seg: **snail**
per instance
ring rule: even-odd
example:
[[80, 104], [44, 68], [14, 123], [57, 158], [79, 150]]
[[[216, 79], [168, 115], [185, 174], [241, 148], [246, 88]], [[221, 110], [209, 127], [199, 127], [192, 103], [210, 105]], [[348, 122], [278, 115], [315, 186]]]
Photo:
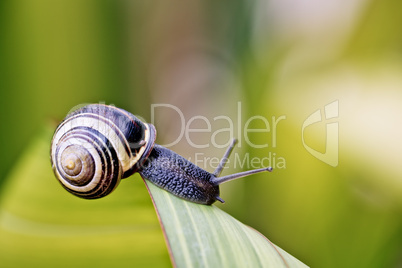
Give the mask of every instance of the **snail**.
[[219, 195], [219, 185], [228, 181], [260, 172], [267, 171], [273, 171], [271, 167], [252, 170], [226, 176], [219, 177], [230, 154], [236, 143], [234, 139], [214, 172], [210, 173], [192, 163], [183, 157], [168, 149], [155, 143], [156, 131], [152, 124], [144, 123], [130, 113], [122, 109], [112, 106], [100, 104], [90, 104], [68, 114], [55, 131], [51, 144], [51, 163], [55, 176], [64, 188], [71, 193], [81, 198], [94, 199], [103, 197], [111, 193], [117, 186], [122, 178], [126, 178], [137, 172], [145, 179], [179, 197], [192, 202], [209, 205], [217, 201], [224, 202]]

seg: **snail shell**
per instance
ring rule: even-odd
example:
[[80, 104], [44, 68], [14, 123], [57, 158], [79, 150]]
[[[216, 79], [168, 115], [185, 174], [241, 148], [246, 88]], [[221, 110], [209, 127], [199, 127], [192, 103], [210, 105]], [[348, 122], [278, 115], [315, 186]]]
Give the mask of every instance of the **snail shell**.
[[100, 198], [107, 195], [115, 189], [122, 178], [126, 178], [136, 172], [149, 155], [155, 143], [156, 131], [153, 125], [142, 122], [133, 115], [121, 109], [112, 106], [93, 104], [81, 108], [69, 114], [55, 131], [51, 145], [51, 157], [52, 167], [57, 178], [65, 189], [77, 196], [88, 199]]

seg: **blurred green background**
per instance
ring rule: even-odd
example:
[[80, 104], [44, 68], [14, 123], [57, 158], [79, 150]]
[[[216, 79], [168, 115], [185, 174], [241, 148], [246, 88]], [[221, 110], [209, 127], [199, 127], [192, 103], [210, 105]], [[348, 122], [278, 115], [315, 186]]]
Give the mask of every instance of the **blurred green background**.
[[[315, 267], [400, 267], [402, 263], [402, 44], [402, 2], [373, 0], [339, 1], [297, 1], [293, 0], [247, 1], [39, 1], [0, 1], [0, 104], [2, 123], [0, 174], [0, 211], [7, 211], [22, 193], [9, 180], [29, 175], [22, 164], [15, 166], [25, 151], [37, 152], [29, 146], [39, 136], [50, 137], [50, 132], [72, 107], [84, 103], [102, 102], [123, 108], [155, 124], [158, 132], [157, 143], [168, 144], [177, 138], [182, 128], [177, 113], [166, 108], [152, 109], [152, 104], [170, 104], [181, 110], [187, 122], [195, 116], [203, 116], [211, 122], [211, 132], [191, 134], [191, 140], [197, 144], [211, 143], [212, 132], [229, 127], [226, 121], [213, 119], [219, 115], [233, 118], [235, 133], [241, 144], [235, 151], [241, 159], [245, 155], [259, 159], [269, 156], [285, 162], [285, 166], [276, 166], [271, 158], [275, 171], [270, 174], [263, 174], [223, 185], [220, 192], [227, 204], [217, 205], [244, 223], [256, 228], [273, 242], [308, 265]], [[339, 124], [339, 164], [333, 167], [312, 156], [304, 147], [302, 141], [302, 125], [309, 115], [335, 101], [339, 103], [339, 117], [312, 125], [304, 131], [304, 141], [312, 148], [325, 153], [326, 122]], [[130, 198], [130, 191], [118, 190], [111, 196], [121, 195], [128, 212], [141, 205], [150, 219], [144, 225], [151, 224], [160, 247], [160, 264], [169, 262], [150, 201], [146, 197], [145, 186], [136, 183], [144, 199]], [[31, 237], [20, 236], [17, 241], [10, 230], [0, 240], [0, 250], [9, 249], [8, 257], [30, 261]], [[239, 129], [243, 130], [248, 119], [255, 115], [264, 117], [272, 124], [272, 118], [287, 117], [268, 132], [249, 132], [247, 138], [255, 144], [269, 144], [264, 148], [256, 148], [247, 144]], [[194, 148], [184, 136], [172, 149], [193, 161], [201, 157], [220, 157], [225, 149], [210, 145], [205, 148]], [[46, 222], [49, 203], [55, 203], [54, 194], [37, 202], [38, 194], [23, 202], [39, 204], [36, 220]], [[113, 213], [115, 197], [107, 197], [103, 204], [111, 217], [119, 217]], [[48, 155], [38, 154], [45, 171], [51, 173]], [[84, 200], [64, 198], [60, 208], [72, 201], [78, 209]], [[234, 160], [224, 174], [251, 168], [236, 166]], [[215, 136], [219, 145], [225, 144], [229, 137], [227, 132]], [[254, 120], [248, 128], [264, 128], [263, 120]], [[205, 122], [198, 120], [190, 128], [206, 128]], [[199, 161], [199, 165], [211, 171], [208, 161]], [[25, 190], [25, 197], [37, 190], [33, 187]], [[41, 140], [44, 153], [51, 138], [47, 143]], [[5, 242], [5, 238], [13, 241], [13, 247]], [[44, 264], [40, 256], [36, 256], [37, 263]], [[56, 236], [52, 243], [63, 239]]]

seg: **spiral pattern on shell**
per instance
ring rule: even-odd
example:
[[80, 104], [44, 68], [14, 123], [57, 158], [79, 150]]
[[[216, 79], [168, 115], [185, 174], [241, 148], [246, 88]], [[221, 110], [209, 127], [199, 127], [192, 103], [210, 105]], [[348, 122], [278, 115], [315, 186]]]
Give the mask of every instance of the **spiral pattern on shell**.
[[115, 189], [122, 178], [132, 175], [146, 159], [153, 147], [156, 136], [155, 128], [150, 124], [143, 123], [133, 115], [124, 110], [112, 106], [97, 104], [92, 104], [81, 108], [69, 114], [55, 131], [51, 146], [51, 160], [54, 173], [64, 188], [73, 194], [83, 198], [92, 199], [99, 198], [107, 195]]

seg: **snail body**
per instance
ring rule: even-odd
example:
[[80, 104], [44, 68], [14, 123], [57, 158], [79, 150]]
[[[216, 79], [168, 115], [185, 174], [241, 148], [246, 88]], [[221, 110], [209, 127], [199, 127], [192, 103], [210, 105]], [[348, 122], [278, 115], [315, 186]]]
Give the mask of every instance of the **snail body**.
[[64, 188], [71, 193], [81, 198], [94, 199], [103, 197], [111, 193], [117, 186], [122, 178], [126, 178], [137, 172], [145, 179], [177, 196], [192, 202], [209, 205], [217, 201], [224, 202], [219, 196], [219, 184], [237, 178], [264, 171], [271, 171], [273, 168], [264, 168], [221, 177], [219, 175], [227, 159], [235, 144], [234, 140], [215, 172], [210, 173], [200, 168], [174, 152], [162, 146], [155, 144], [156, 131], [153, 125], [144, 123], [127, 111], [111, 106], [99, 104], [91, 104], [74, 111], [67, 115], [57, 128], [52, 139], [51, 150], [51, 157], [52, 167], [56, 177]]
[[170, 150], [159, 145], [155, 144], [148, 161], [144, 164], [143, 168], [138, 171], [141, 176], [158, 186], [180, 197], [193, 202], [204, 204], [211, 204], [217, 200], [221, 200], [219, 196], [219, 186], [213, 184], [211, 180], [212, 174], [200, 168], [184, 158]]

